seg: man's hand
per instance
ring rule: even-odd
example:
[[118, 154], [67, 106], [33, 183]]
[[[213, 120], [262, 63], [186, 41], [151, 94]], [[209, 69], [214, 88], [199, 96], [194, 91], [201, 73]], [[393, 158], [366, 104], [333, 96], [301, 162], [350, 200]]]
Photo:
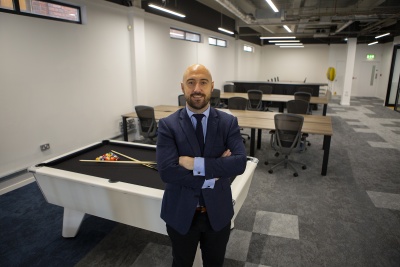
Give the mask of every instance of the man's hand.
[[194, 168], [194, 159], [193, 157], [185, 156], [180, 156], [179, 159], [179, 165], [189, 170], [193, 170]]
[[228, 148], [226, 151], [225, 150], [221, 156], [222, 157], [227, 157], [231, 156], [231, 152]]
[[[180, 156], [179, 159], [179, 165], [189, 170], [193, 170], [194, 168], [194, 159], [193, 157], [185, 156]], [[222, 157], [227, 157], [231, 156], [231, 152], [228, 148], [226, 151], [225, 150], [221, 156]]]

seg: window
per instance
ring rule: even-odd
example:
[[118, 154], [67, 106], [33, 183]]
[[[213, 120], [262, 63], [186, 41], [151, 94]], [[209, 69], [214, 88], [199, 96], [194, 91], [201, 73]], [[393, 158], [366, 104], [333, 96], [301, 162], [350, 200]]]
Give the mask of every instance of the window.
[[209, 45], [213, 45], [223, 47], [227, 47], [227, 41], [222, 39], [211, 37], [208, 38], [209, 42]]
[[244, 44], [243, 49], [245, 52], [254, 52], [254, 47], [253, 46], [245, 45]]
[[174, 39], [178, 39], [190, 41], [195, 42], [200, 42], [201, 38], [200, 34], [195, 33], [182, 30], [174, 29], [175, 28], [170, 28], [170, 37]]
[[69, 22], [76, 23], [82, 23], [81, 18], [81, 11], [80, 7], [68, 4], [55, 1], [51, 1], [25, 0], [0, 0], [0, 11], [10, 12], [21, 15], [31, 16], [50, 19]]

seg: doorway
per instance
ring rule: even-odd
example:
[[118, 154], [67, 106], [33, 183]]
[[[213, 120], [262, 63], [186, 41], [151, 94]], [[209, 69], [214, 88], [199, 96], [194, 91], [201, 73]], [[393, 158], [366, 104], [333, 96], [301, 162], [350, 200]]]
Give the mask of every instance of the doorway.
[[362, 76], [363, 78], [358, 80], [359, 84], [358, 87], [359, 89], [357, 93], [358, 96], [373, 97], [377, 96], [376, 95], [378, 80], [378, 69], [380, 65], [380, 62], [376, 61], [363, 61], [362, 64], [361, 69], [361, 73], [360, 78]]
[[399, 106], [399, 97], [400, 91], [399, 93], [400, 65], [400, 45], [395, 45], [393, 49], [393, 51], [391, 67], [390, 71], [388, 87], [385, 102], [385, 106], [389, 106], [394, 107], [395, 111], [399, 111], [400, 107]]

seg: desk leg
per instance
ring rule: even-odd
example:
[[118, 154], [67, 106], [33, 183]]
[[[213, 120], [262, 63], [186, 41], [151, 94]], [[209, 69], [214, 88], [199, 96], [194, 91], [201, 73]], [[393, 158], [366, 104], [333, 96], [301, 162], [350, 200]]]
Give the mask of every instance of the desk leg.
[[324, 135], [323, 148], [324, 152], [323, 157], [322, 168], [321, 175], [326, 176], [327, 172], [328, 163], [329, 157], [330, 148], [331, 136]]
[[284, 102], [280, 102], [279, 108], [279, 112], [282, 113], [284, 112]]
[[250, 143], [250, 156], [254, 157], [255, 151], [255, 128], [251, 128]]
[[257, 144], [257, 149], [260, 149], [261, 147], [262, 132], [262, 129], [258, 129]]
[[75, 237], [79, 229], [84, 217], [85, 213], [78, 211], [72, 210], [65, 207], [64, 208], [63, 222], [62, 235], [64, 238], [68, 238]]
[[122, 122], [124, 141], [128, 141], [128, 136], [127, 117], [123, 117], [122, 120]]
[[327, 104], [324, 104], [323, 111], [323, 116], [326, 116], [327, 108]]

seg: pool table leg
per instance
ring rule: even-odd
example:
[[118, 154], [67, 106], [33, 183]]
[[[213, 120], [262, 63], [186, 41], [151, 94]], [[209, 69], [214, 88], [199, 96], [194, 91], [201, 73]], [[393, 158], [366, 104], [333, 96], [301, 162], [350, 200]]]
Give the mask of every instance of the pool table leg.
[[85, 213], [78, 211], [72, 210], [65, 207], [64, 208], [63, 224], [62, 235], [64, 238], [68, 238], [75, 237], [78, 231], [83, 220]]

